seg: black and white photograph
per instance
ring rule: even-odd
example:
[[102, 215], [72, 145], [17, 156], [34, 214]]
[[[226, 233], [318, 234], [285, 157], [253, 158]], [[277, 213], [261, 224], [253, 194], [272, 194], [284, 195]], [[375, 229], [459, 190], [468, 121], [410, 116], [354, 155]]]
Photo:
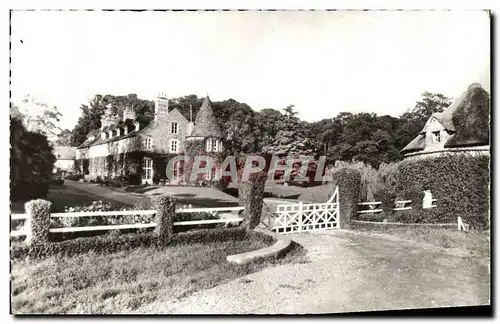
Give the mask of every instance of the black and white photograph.
[[9, 66], [10, 196], [10, 317], [29, 315], [357, 315], [423, 314], [492, 314], [491, 233], [491, 125], [492, 11], [486, 10], [10, 10]]

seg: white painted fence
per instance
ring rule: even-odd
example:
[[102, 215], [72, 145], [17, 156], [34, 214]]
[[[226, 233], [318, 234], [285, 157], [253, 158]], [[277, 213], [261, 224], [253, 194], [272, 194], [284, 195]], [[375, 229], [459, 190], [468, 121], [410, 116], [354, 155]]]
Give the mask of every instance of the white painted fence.
[[[233, 217], [235, 212], [243, 211], [245, 207], [219, 207], [217, 208], [183, 208], [176, 210], [176, 213], [210, 213], [211, 215], [221, 217], [220, 219], [206, 220], [180, 221], [172, 223], [175, 226], [182, 226], [208, 224], [224, 223], [226, 224], [239, 222], [244, 219], [240, 217]], [[51, 228], [48, 232], [55, 233], [64, 233], [90, 231], [116, 230], [125, 229], [147, 228], [156, 227], [156, 223], [152, 222], [150, 223], [141, 223], [110, 225], [88, 226], [73, 227]], [[130, 211], [113, 211], [91, 212], [52, 213], [51, 218], [66, 218], [71, 217], [75, 218], [86, 217], [100, 217], [154, 215], [156, 210], [134, 210]], [[28, 214], [11, 214], [11, 220], [28, 220]], [[23, 229], [15, 231], [11, 231], [10, 236], [13, 237], [26, 236], [27, 232]]]
[[[369, 206], [370, 209], [362, 210], [358, 210], [358, 214], [367, 214], [367, 213], [371, 214], [378, 213], [384, 211], [380, 208], [376, 208], [379, 207], [383, 203], [379, 201], [377, 202], [364, 202], [357, 204], [360, 206]], [[410, 210], [413, 208], [410, 206], [406, 206], [406, 204], [408, 204], [412, 202], [411, 200], [402, 200], [400, 201], [395, 201], [395, 203], [396, 207], [392, 210], [397, 211]], [[438, 206], [433, 203], [437, 203], [437, 199], [432, 199], [433, 204], [430, 208], [434, 208]], [[398, 206], [403, 206], [401, 207], [397, 207]]]

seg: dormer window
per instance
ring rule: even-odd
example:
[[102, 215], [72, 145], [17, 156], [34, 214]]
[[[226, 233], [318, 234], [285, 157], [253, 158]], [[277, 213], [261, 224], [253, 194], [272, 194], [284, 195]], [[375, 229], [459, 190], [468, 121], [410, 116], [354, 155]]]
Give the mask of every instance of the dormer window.
[[171, 133], [174, 134], [178, 134], [178, 123], [174, 122], [171, 125]]
[[434, 143], [440, 143], [441, 140], [440, 131], [434, 131], [436, 132], [432, 132], [433, 139]]
[[147, 150], [151, 150], [153, 146], [153, 139], [149, 137], [148, 137], [144, 139], [143, 144], [145, 149]]

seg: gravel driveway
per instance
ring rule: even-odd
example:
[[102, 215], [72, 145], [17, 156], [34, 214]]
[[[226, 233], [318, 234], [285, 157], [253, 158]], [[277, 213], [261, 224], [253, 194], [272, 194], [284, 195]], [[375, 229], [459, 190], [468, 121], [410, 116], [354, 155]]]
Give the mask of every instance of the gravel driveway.
[[272, 267], [236, 280], [207, 290], [201, 291], [181, 300], [173, 300], [166, 296], [161, 297], [153, 303], [142, 307], [137, 313], [202, 314], [283, 314], [328, 313], [413, 308], [421, 308], [489, 304], [490, 276], [487, 261], [448, 251], [421, 243], [413, 243], [388, 237], [370, 235], [352, 231], [333, 230], [311, 234], [292, 234], [292, 239], [304, 246], [307, 250], [307, 258], [296, 263]]

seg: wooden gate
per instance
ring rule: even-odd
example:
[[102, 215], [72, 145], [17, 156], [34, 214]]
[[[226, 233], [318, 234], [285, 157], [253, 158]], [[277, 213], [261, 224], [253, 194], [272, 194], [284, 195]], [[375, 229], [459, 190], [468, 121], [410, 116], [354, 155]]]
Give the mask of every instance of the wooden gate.
[[278, 233], [297, 233], [309, 231], [315, 231], [329, 229], [335, 229], [339, 228], [339, 214], [338, 187], [335, 188], [334, 195], [325, 203], [317, 203], [305, 204], [301, 202], [297, 204], [282, 204], [277, 206], [275, 211], [268, 211], [268, 228]]

